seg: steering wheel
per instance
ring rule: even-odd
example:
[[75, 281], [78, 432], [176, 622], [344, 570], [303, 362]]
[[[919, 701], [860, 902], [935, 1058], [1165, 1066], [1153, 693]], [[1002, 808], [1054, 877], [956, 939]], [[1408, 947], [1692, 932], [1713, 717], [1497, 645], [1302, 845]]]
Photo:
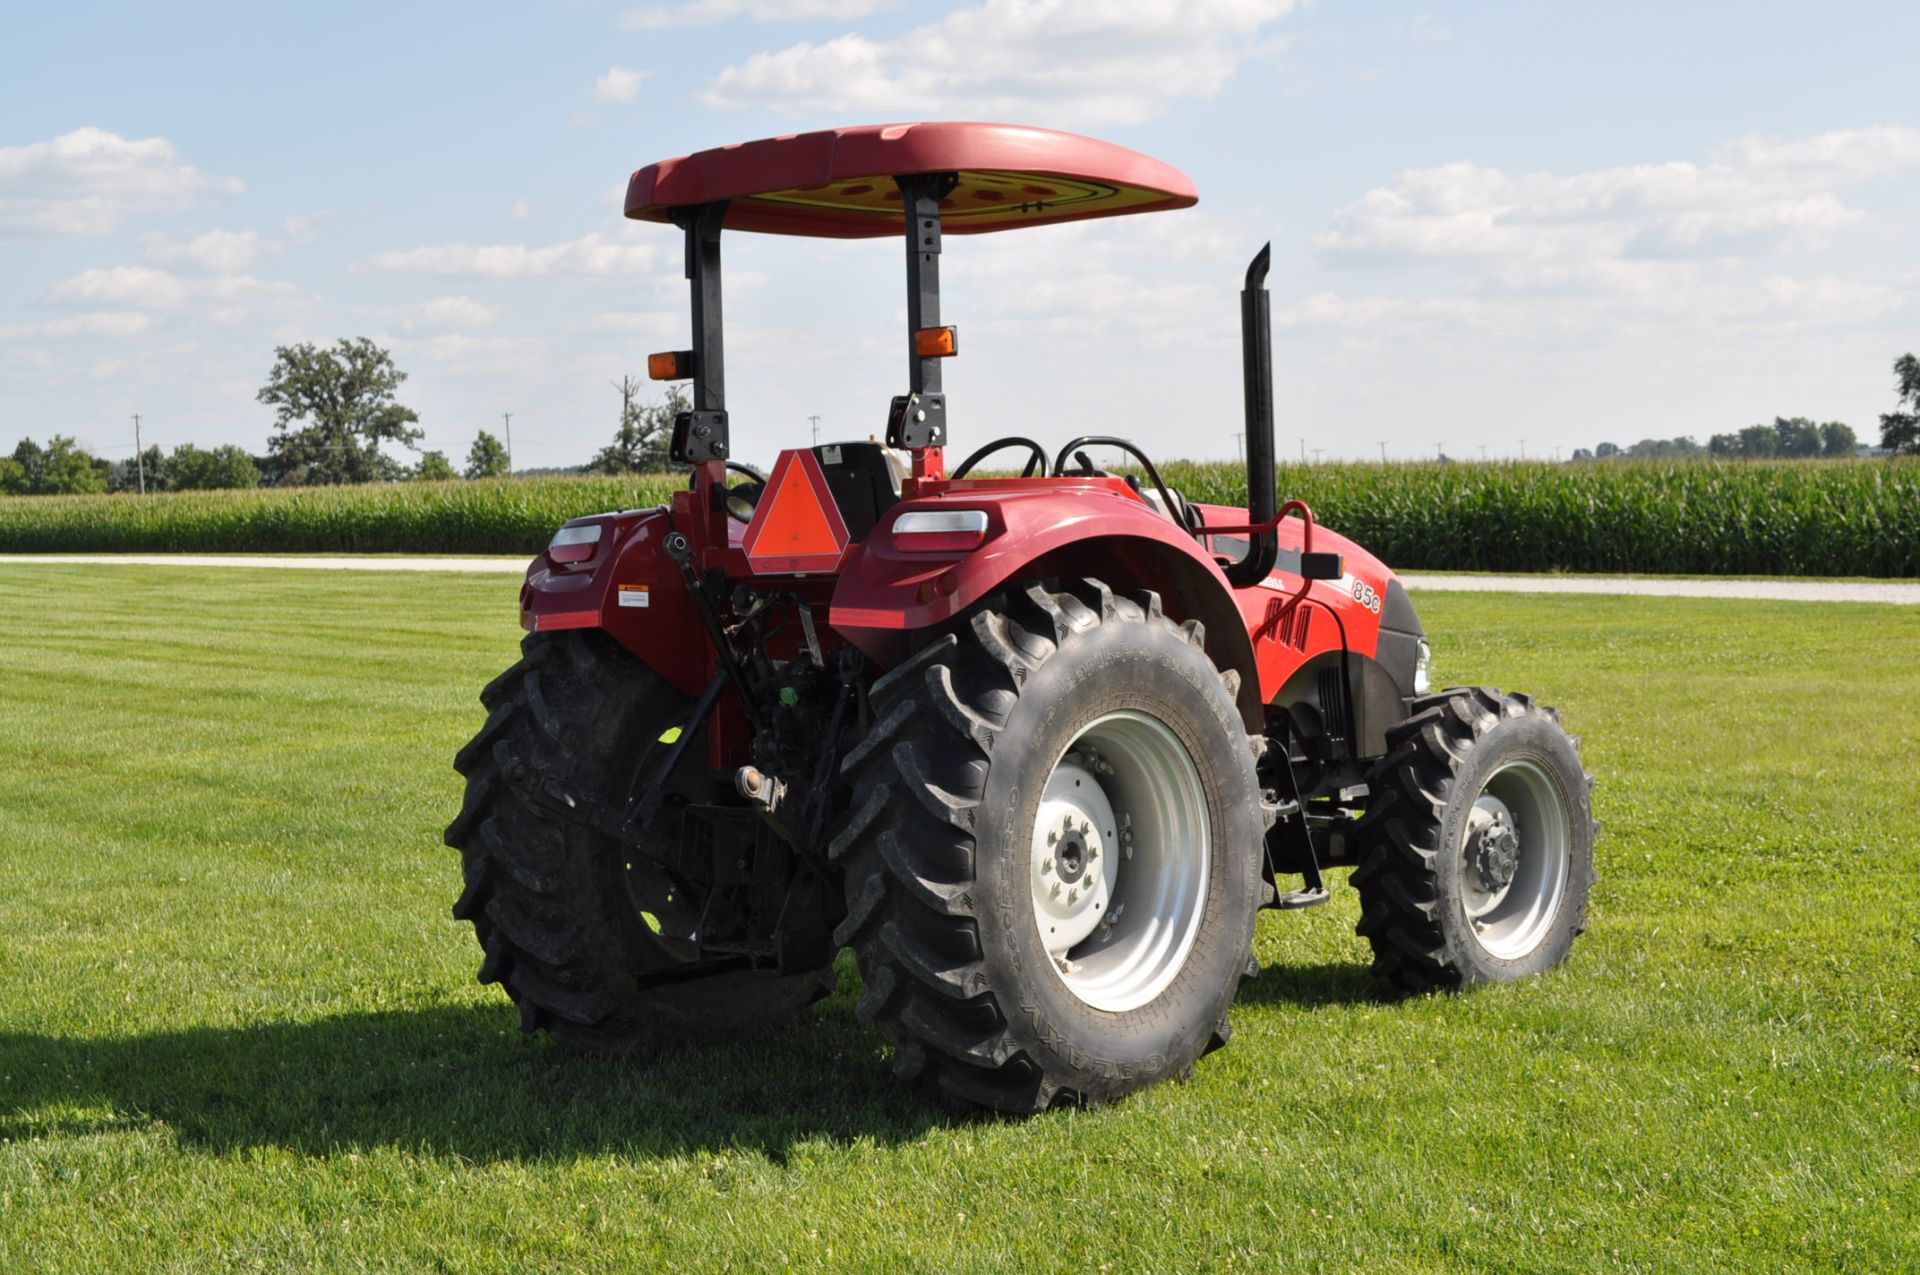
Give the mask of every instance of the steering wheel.
[[[727, 471], [746, 475], [749, 481], [725, 489], [724, 505], [729, 516], [742, 523], [751, 521], [758, 500], [764, 492], [767, 477], [756, 468], [743, 462], [728, 460], [724, 462]], [[697, 484], [696, 474], [689, 473], [688, 489], [693, 490]]]
[[1049, 473], [1047, 454], [1043, 446], [1031, 439], [1020, 436], [1009, 436], [992, 441], [969, 455], [961, 465], [950, 474], [950, 478], [955, 480], [965, 477], [979, 462], [995, 452], [1009, 447], [1018, 446], [1026, 448], [1030, 454], [1022, 473], [1022, 477], [1033, 476], [1037, 467], [1040, 477], [1048, 477]]

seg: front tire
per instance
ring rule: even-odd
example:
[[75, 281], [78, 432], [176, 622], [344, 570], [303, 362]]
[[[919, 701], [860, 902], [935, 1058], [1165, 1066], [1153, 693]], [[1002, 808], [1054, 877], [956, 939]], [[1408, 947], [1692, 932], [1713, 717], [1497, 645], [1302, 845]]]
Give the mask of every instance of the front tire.
[[1559, 965], [1585, 926], [1585, 906], [1594, 876], [1590, 781], [1554, 709], [1537, 706], [1526, 696], [1485, 688], [1457, 688], [1416, 701], [1413, 715], [1387, 732], [1388, 753], [1369, 773], [1370, 804], [1357, 830], [1363, 859], [1350, 880], [1361, 896], [1362, 915], [1356, 929], [1374, 948], [1374, 971], [1413, 991], [1520, 980]]
[[1173, 625], [1150, 592], [1121, 599], [1096, 580], [1011, 590], [923, 648], [871, 688], [876, 726], [843, 762], [854, 811], [830, 852], [845, 867], [848, 914], [835, 940], [856, 950], [867, 987], [857, 1013], [884, 1026], [896, 1045], [895, 1070], [965, 1103], [1014, 1113], [1109, 1100], [1188, 1069], [1201, 1054], [1226, 1041], [1228, 1008], [1249, 966], [1263, 825], [1252, 751], [1227, 681], [1205, 656], [1199, 624]]

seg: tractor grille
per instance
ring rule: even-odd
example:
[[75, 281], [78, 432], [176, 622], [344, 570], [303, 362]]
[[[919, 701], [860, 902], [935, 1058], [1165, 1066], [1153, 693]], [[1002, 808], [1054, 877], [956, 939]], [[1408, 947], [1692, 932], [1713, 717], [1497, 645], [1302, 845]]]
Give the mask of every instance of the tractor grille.
[[1349, 713], [1343, 678], [1338, 665], [1320, 670], [1318, 677], [1319, 699], [1326, 730], [1329, 736], [1340, 738], [1349, 737]]

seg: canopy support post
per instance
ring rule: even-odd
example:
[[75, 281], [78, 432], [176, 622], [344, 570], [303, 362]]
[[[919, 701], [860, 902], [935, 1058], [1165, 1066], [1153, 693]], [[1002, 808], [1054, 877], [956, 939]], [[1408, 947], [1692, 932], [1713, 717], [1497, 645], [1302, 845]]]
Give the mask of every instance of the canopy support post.
[[672, 460], [685, 463], [724, 462], [731, 452], [725, 401], [724, 350], [722, 311], [720, 237], [728, 206], [727, 200], [674, 209], [674, 221], [685, 233], [685, 273], [690, 283], [692, 321], [693, 409], [676, 415], [670, 452]]
[[941, 358], [919, 356], [913, 335], [921, 329], [940, 325], [939, 257], [941, 250], [941, 202], [959, 183], [955, 172], [899, 176], [895, 180], [901, 192], [906, 234], [908, 314], [909, 395], [894, 398], [889, 418], [887, 444], [912, 451], [915, 477], [936, 479], [944, 476], [943, 450], [947, 437], [946, 399], [942, 386]]

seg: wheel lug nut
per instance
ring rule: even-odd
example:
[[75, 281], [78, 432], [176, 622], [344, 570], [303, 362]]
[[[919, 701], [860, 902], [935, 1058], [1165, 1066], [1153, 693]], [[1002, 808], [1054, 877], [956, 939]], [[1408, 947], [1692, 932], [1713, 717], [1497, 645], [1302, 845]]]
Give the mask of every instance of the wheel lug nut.
[[1061, 891], [1062, 887], [1060, 882], [1055, 881], [1050, 890], [1050, 897], [1058, 897]]
[[1051, 831], [1047, 835], [1047, 844], [1051, 846], [1057, 842], [1058, 838], [1058, 834]]
[[1042, 872], [1049, 875], [1054, 871], [1054, 860], [1050, 858], [1043, 861], [1041, 868]]
[[1079, 896], [1077, 889], [1072, 889], [1068, 891], [1067, 902], [1070, 904], [1076, 902]]

